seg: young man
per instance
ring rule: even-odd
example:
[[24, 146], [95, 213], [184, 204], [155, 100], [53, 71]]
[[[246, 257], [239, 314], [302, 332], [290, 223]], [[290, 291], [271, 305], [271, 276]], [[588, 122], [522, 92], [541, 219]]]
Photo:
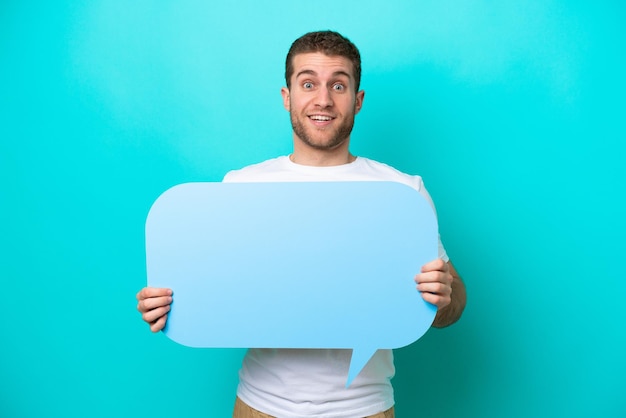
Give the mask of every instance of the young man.
[[[284, 107], [290, 113], [293, 130], [293, 154], [227, 173], [224, 182], [317, 181], [397, 181], [411, 186], [432, 202], [419, 176], [410, 176], [381, 163], [352, 155], [348, 148], [355, 115], [362, 109], [365, 91], [359, 90], [361, 71], [360, 55], [356, 47], [347, 39], [334, 31], [307, 33], [293, 43], [286, 60], [286, 87], [281, 90]], [[350, 350], [256, 349], [249, 349], [243, 361], [234, 414], [235, 418], [289, 417], [293, 418], [318, 417], [353, 418], [372, 417], [384, 418], [394, 417], [393, 390], [390, 381], [395, 372], [391, 350], [378, 350], [350, 386], [344, 386], [351, 355]], [[416, 287], [425, 300], [438, 307], [433, 326], [444, 327], [458, 320], [465, 306], [465, 288], [440, 242], [439, 258], [424, 265], [415, 277]], [[144, 288], [137, 294], [138, 308], [154, 333], [164, 328], [172, 297], [171, 289]]]

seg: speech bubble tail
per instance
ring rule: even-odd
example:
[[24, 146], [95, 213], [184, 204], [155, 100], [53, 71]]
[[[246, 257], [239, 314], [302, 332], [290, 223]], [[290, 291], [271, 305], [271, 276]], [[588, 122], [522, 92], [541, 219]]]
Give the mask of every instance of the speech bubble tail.
[[354, 348], [352, 352], [351, 360], [349, 368], [347, 381], [346, 384], [346, 388], [348, 388], [352, 382], [358, 375], [365, 366], [370, 359], [375, 353], [377, 349], [358, 349]]

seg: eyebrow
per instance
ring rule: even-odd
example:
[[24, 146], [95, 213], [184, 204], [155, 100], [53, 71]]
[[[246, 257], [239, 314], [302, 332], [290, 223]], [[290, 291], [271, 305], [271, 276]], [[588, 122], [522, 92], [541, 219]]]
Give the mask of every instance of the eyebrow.
[[[301, 71], [296, 74], [296, 78], [298, 78], [303, 75], [307, 75], [316, 76], [318, 75], [315, 71], [306, 69]], [[345, 71], [340, 70], [333, 73], [333, 77], [342, 76], [346, 76], [349, 80], [351, 77], [351, 75]]]

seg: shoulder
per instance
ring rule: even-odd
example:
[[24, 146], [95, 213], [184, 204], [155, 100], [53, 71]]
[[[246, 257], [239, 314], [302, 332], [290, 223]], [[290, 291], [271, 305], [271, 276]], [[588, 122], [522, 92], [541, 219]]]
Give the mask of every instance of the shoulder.
[[422, 177], [418, 175], [412, 175], [402, 172], [395, 168], [387, 164], [366, 158], [360, 157], [359, 156], [360, 166], [362, 170], [372, 176], [384, 181], [393, 181], [406, 184], [420, 191], [424, 188]]

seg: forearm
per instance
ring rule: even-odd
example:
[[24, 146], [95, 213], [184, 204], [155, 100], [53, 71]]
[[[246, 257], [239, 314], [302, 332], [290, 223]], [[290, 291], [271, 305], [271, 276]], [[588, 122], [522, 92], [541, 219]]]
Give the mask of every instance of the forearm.
[[438, 310], [433, 323], [433, 327], [441, 328], [449, 326], [459, 320], [462, 314], [466, 304], [466, 291], [465, 286], [453, 266], [450, 263], [450, 272], [453, 277], [452, 285], [451, 302], [446, 306]]

